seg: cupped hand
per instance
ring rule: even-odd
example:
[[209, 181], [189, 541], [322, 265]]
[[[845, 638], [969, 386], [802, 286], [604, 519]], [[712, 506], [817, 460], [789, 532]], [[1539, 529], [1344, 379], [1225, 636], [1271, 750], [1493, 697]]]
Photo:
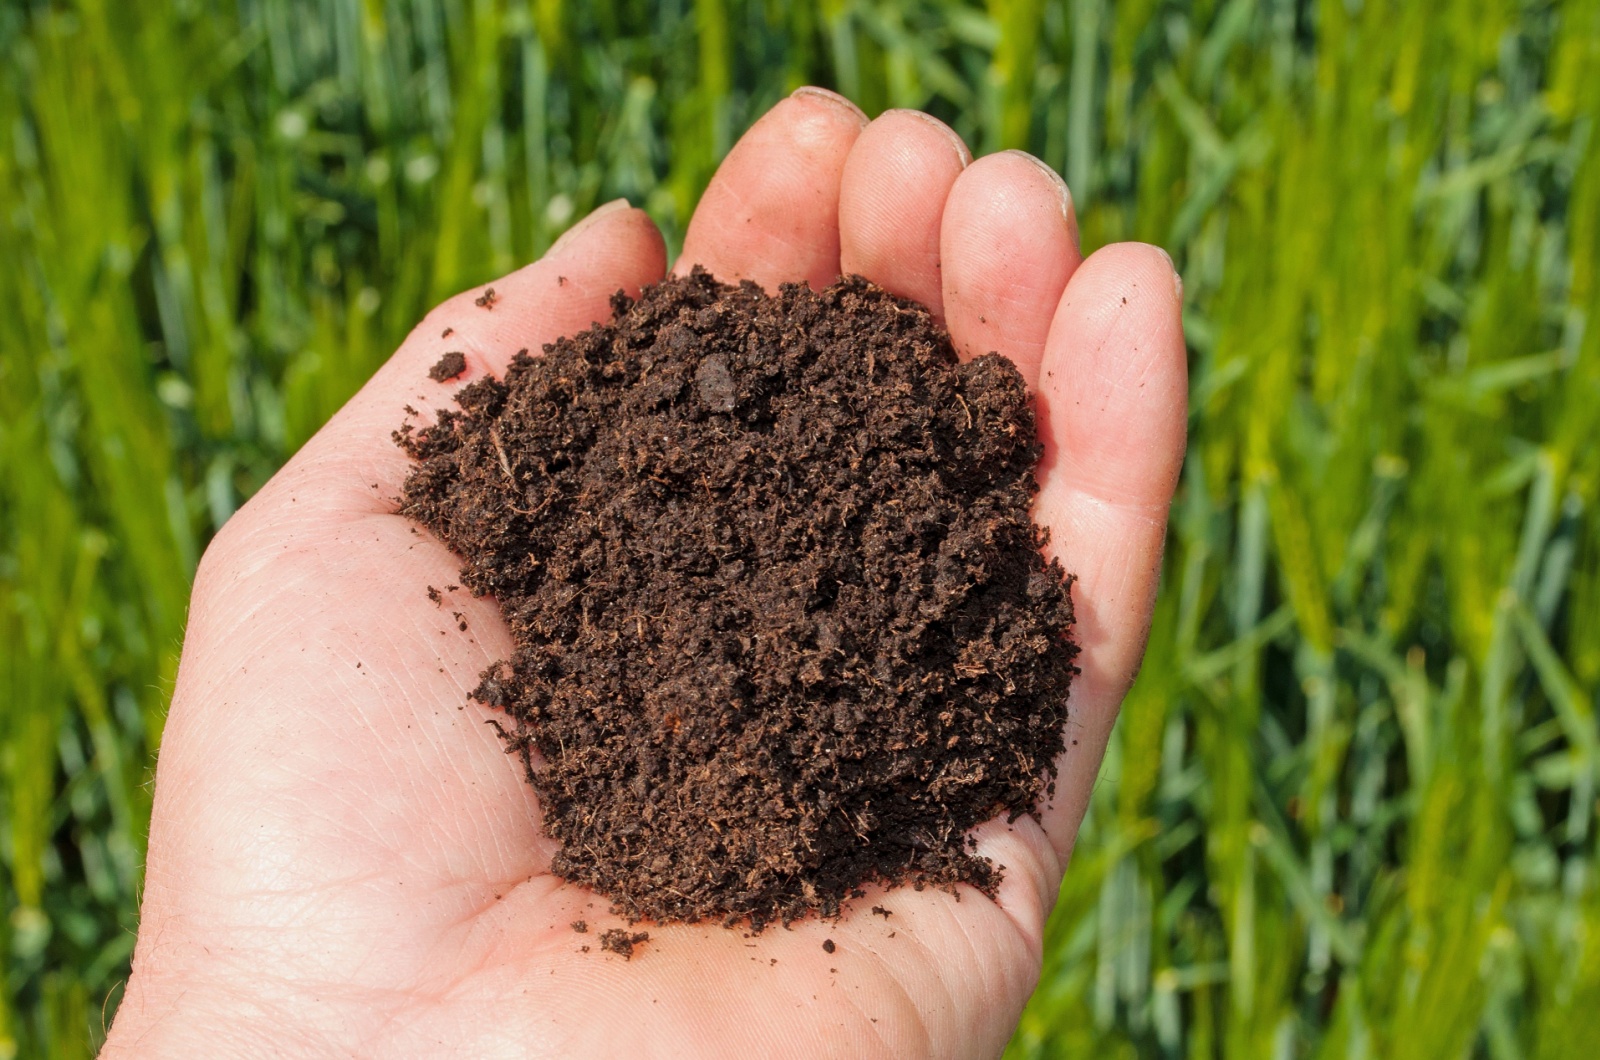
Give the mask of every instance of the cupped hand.
[[[955, 133], [925, 114], [891, 110], [870, 123], [841, 97], [807, 88], [778, 104], [745, 135], [720, 168], [691, 222], [677, 272], [700, 262], [723, 280], [826, 283], [854, 272], [933, 307], [964, 357], [996, 350], [1012, 358], [1036, 392], [1044, 451], [1036, 513], [1075, 584], [1080, 667], [1055, 797], [1039, 817], [980, 827], [979, 850], [1006, 868], [999, 894], [874, 889], [834, 923], [811, 919], [754, 936], [715, 925], [641, 925], [651, 937], [630, 962], [599, 950], [597, 933], [621, 925], [600, 898], [548, 874], [552, 850], [521, 767], [468, 696], [484, 667], [512, 651], [495, 603], [455, 590], [437, 606], [424, 592], [456, 581], [457, 559], [393, 511], [409, 463], [389, 438], [407, 406], [442, 407], [460, 384], [501, 369], [514, 354], [609, 317], [608, 296], [661, 279], [667, 267], [663, 240], [645, 214], [618, 203], [596, 210], [537, 262], [495, 283], [492, 303], [476, 288], [437, 307], [357, 396], [216, 536], [197, 574], [182, 664], [160, 753], [143, 906], [132, 974], [104, 1055], [493, 1056], [985, 1056], [1001, 1051], [1039, 974], [1043, 932], [1119, 705], [1144, 650], [1168, 507], [1184, 450], [1186, 383], [1178, 282], [1168, 258], [1152, 246], [1118, 244], [1081, 258], [1071, 200], [1061, 179], [1031, 156], [1007, 151], [974, 161]], [[426, 374], [444, 350], [466, 351], [468, 373], [442, 385]]]

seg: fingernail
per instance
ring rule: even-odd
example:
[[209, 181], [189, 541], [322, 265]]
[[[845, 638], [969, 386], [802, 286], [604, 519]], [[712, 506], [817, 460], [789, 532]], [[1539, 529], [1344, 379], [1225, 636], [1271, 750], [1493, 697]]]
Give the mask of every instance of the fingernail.
[[912, 109], [896, 108], [885, 112], [881, 117], [891, 114], [910, 117], [938, 130], [948, 139], [958, 159], [960, 167], [964, 169], [972, 160], [971, 152], [962, 137], [942, 121], [924, 112]]
[[1173, 277], [1174, 287], [1177, 299], [1181, 304], [1183, 297], [1183, 280], [1170, 253], [1162, 247], [1154, 244], [1147, 244], [1153, 247], [1166, 261]]
[[1062, 213], [1071, 231], [1074, 244], [1078, 243], [1079, 233], [1071, 192], [1064, 178], [1052, 167], [1036, 156], [1019, 149], [1010, 149], [1001, 153], [1019, 157], [1027, 160], [1047, 175], [1059, 194]]
[[859, 124], [864, 126], [868, 121], [866, 114], [856, 105], [846, 97], [830, 90], [815, 86], [803, 86], [791, 92], [791, 99], [814, 99], [847, 111], [855, 117]]
[[592, 226], [602, 217], [628, 208], [630, 204], [626, 198], [618, 198], [595, 208], [585, 217], [565, 231], [549, 248], [546, 255], [555, 253], [563, 248], [579, 234]]

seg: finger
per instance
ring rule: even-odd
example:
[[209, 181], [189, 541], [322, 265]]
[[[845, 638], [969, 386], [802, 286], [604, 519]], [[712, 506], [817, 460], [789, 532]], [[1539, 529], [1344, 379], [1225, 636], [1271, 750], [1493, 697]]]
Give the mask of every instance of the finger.
[[807, 87], [777, 104], [741, 138], [716, 172], [691, 219], [675, 272], [684, 275], [697, 263], [726, 283], [750, 279], [772, 292], [780, 283], [805, 280], [816, 290], [833, 282], [839, 274], [839, 200], [844, 162], [867, 120], [858, 108], [833, 92]]
[[[253, 503], [258, 507], [289, 488], [298, 492], [298, 504], [353, 512], [388, 511], [410, 464], [390, 436], [409, 416], [407, 405], [424, 414], [446, 405], [456, 389], [486, 374], [498, 375], [520, 349], [538, 353], [545, 344], [611, 318], [610, 297], [620, 289], [635, 297], [643, 285], [660, 280], [665, 273], [665, 245], [648, 215], [619, 200], [601, 207], [563, 236], [540, 260], [490, 284], [455, 295], [430, 312], [383, 367], [294, 458]], [[435, 382], [428, 374], [444, 353], [462, 352], [467, 368], [455, 378]]]
[[1044, 446], [1035, 519], [1052, 534], [1049, 549], [1077, 579], [1073, 591], [1080, 670], [1071, 691], [1067, 741], [1053, 802], [1043, 813], [1043, 824], [1058, 855], [1065, 857], [1076, 834], [1118, 709], [1136, 674], [1145, 648], [1158, 580], [1168, 511], [1180, 471], [1186, 446], [1187, 368], [1181, 318], [1181, 284], [1168, 257], [1155, 246], [1119, 243], [1097, 251], [1075, 273], [1054, 316], [1044, 354], [1037, 410]]
[[956, 350], [965, 359], [996, 350], [1013, 360], [1031, 387], [1036, 386], [1047, 335], [1060, 298], [1081, 258], [1071, 197], [1061, 177], [1033, 156], [1017, 151], [1006, 151], [977, 160], [958, 177], [945, 205], [941, 230], [942, 288], [945, 318]]
[[883, 113], [863, 130], [847, 157], [842, 176], [839, 211], [840, 271], [845, 274], [860, 274], [896, 294], [925, 304], [942, 320], [943, 309], [939, 230], [950, 189], [972, 158], [960, 136], [932, 116], [913, 110], [893, 110]]

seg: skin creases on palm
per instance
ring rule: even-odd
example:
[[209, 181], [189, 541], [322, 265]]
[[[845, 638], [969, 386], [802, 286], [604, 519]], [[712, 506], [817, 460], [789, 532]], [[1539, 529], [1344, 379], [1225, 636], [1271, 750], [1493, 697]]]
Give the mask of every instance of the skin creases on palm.
[[[596, 895], [553, 878], [537, 800], [469, 693], [482, 670], [512, 647], [494, 601], [456, 592], [438, 608], [422, 590], [456, 581], [457, 560], [392, 510], [408, 461], [389, 439], [405, 405], [440, 407], [460, 384], [501, 370], [512, 354], [605, 320], [612, 291], [634, 292], [667, 272], [664, 242], [647, 216], [619, 202], [597, 209], [537, 262], [495, 282], [492, 307], [475, 288], [436, 308], [369, 383], [215, 538], [197, 576], [181, 668], [160, 757], [135, 967], [104, 1055], [490, 1056], [985, 1056], [1001, 1051], [1039, 974], [1042, 932], [1120, 702], [1144, 649], [1167, 511], [1183, 454], [1187, 387], [1178, 284], [1168, 257], [1154, 247], [1119, 243], [1082, 258], [1070, 198], [1061, 179], [1031, 156], [1007, 151], [974, 161], [952, 131], [920, 112], [889, 111], [870, 123], [841, 97], [808, 88], [776, 105], [725, 159], [692, 219], [676, 270], [702, 263], [721, 279], [822, 284], [854, 272], [935, 309], [964, 357], [996, 350], [1012, 358], [1035, 391], [1043, 449], [1035, 514], [1075, 583], [1080, 663], [1055, 799], [1033, 818], [978, 828], [979, 851], [1007, 868], [999, 895], [875, 889], [837, 922], [807, 920], [754, 937], [715, 925], [641, 925], [651, 937], [631, 962], [599, 951], [597, 932], [622, 924]], [[467, 373], [441, 385], [426, 373], [445, 348], [466, 352]]]

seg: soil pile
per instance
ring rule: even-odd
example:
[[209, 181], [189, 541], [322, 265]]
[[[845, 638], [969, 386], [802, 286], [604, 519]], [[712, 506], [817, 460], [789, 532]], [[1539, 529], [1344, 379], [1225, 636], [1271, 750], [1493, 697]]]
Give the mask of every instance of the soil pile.
[[463, 560], [462, 583], [498, 598], [515, 641], [514, 657], [486, 672], [474, 697], [506, 713], [503, 735], [524, 758], [558, 851], [553, 871], [604, 894], [629, 918], [766, 922], [836, 912], [870, 880], [994, 888], [999, 870], [962, 846], [965, 831], [998, 813], [1029, 813], [1054, 772], [1076, 649], [1067, 637], [1073, 616], [1064, 571], [1040, 556], [1041, 535], [1029, 515], [1039, 448], [1025, 384], [1008, 360], [992, 354], [961, 365], [928, 311], [855, 277], [816, 293], [798, 284], [771, 298], [754, 285], [725, 286], [699, 270], [648, 289], [636, 303], [618, 294], [613, 321], [514, 360], [502, 381], [484, 378], [465, 386], [432, 427], [395, 436], [418, 462], [405, 485], [401, 510], [439, 535]]

